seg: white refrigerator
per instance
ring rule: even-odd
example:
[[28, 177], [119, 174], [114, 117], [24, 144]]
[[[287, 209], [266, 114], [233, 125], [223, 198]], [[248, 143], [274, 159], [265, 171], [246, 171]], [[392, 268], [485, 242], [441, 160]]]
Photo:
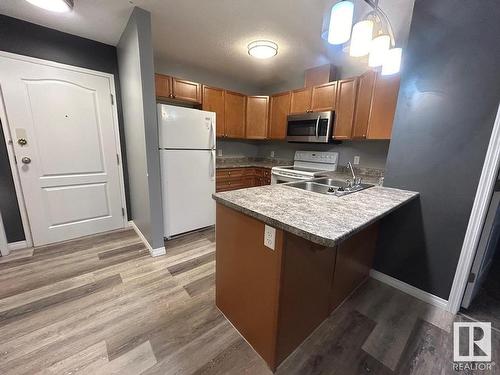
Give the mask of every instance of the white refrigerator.
[[164, 224], [164, 236], [168, 238], [215, 224], [215, 203], [211, 196], [215, 192], [216, 132], [216, 113], [168, 105], [158, 104], [159, 147], [160, 153], [162, 191]]

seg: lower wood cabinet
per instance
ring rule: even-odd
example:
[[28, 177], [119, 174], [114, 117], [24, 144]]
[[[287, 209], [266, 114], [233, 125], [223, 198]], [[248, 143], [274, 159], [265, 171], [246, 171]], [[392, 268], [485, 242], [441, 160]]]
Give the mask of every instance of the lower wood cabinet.
[[267, 185], [271, 184], [271, 170], [267, 168], [251, 167], [247, 167], [245, 168], [219, 168], [216, 172], [216, 192], [229, 191], [244, 188]]
[[368, 277], [373, 261], [378, 231], [378, 223], [373, 224], [333, 247], [320, 246], [281, 229], [276, 229], [275, 246], [273, 251], [264, 245], [265, 223], [223, 205], [216, 204], [216, 305], [266, 362], [273, 372], [330, 314], [346, 298]]

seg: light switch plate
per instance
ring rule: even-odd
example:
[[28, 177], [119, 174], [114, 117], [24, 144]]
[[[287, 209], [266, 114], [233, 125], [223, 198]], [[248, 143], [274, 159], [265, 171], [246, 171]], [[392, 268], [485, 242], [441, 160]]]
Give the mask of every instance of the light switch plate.
[[274, 158], [275, 154], [275, 152], [273, 151], [270, 152], [270, 157], [273, 158]]
[[264, 245], [269, 248], [273, 250], [275, 250], [275, 245], [276, 229], [273, 227], [266, 225], [265, 224], [264, 239]]
[[217, 149], [217, 156], [221, 157], [222, 155], [223, 157], [223, 150], [221, 149]]
[[354, 165], [359, 165], [360, 161], [360, 156], [354, 156]]

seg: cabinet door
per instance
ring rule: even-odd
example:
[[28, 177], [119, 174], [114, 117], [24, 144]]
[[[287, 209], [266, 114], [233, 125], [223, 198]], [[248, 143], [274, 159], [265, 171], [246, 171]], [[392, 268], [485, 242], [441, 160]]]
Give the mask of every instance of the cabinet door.
[[225, 91], [225, 120], [226, 136], [230, 138], [245, 138], [245, 130], [246, 108], [246, 96], [235, 92]]
[[291, 95], [290, 91], [285, 93], [277, 94], [270, 97], [270, 105], [269, 128], [268, 137], [271, 139], [286, 139], [287, 121], [287, 117], [290, 111], [290, 105]]
[[312, 89], [311, 87], [302, 89], [296, 90], [291, 91], [291, 102], [290, 113], [295, 114], [300, 113], [304, 113], [310, 111], [311, 107]]
[[373, 90], [376, 73], [373, 71], [368, 71], [359, 77], [359, 81], [355, 115], [352, 134], [352, 139], [365, 139], [367, 135], [368, 124], [370, 116], [371, 107], [373, 94]]
[[372, 105], [367, 134], [367, 139], [390, 139], [391, 135], [394, 118], [400, 85], [400, 75], [386, 76], [376, 75], [373, 93]]
[[155, 84], [156, 96], [159, 97], [169, 98], [172, 94], [172, 78], [168, 76], [160, 74], [155, 74]]
[[188, 101], [197, 103], [201, 103], [202, 94], [201, 93], [201, 86], [199, 83], [183, 80], [176, 78], [172, 78], [172, 88], [173, 98], [184, 101]]
[[268, 96], [247, 96], [246, 119], [246, 138], [251, 139], [267, 139], [267, 134], [268, 122], [269, 98]]
[[216, 112], [216, 136], [221, 137], [225, 136], [225, 113], [224, 109], [225, 95], [225, 91], [222, 89], [215, 88], [203, 85], [203, 102], [202, 109], [206, 111]]
[[335, 117], [335, 125], [333, 134], [333, 138], [342, 140], [345, 139], [350, 139], [352, 130], [356, 100], [358, 78], [352, 78], [338, 81], [338, 93]]
[[314, 111], [330, 111], [335, 109], [336, 100], [337, 92], [337, 81], [313, 87], [312, 90], [312, 100], [311, 109]]

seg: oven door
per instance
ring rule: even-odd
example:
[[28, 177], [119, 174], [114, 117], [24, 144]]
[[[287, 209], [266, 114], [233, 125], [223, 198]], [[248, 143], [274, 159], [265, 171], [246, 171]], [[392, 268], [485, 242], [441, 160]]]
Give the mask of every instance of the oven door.
[[306, 176], [301, 176], [303, 177], [297, 176], [291, 176], [287, 174], [282, 174], [278, 171], [272, 171], [271, 178], [271, 184], [279, 184], [291, 182], [296, 182], [306, 180], [313, 178], [314, 177]]
[[314, 112], [296, 115], [289, 115], [287, 118], [287, 141], [292, 142], [324, 143], [327, 143], [331, 140], [334, 112]]

